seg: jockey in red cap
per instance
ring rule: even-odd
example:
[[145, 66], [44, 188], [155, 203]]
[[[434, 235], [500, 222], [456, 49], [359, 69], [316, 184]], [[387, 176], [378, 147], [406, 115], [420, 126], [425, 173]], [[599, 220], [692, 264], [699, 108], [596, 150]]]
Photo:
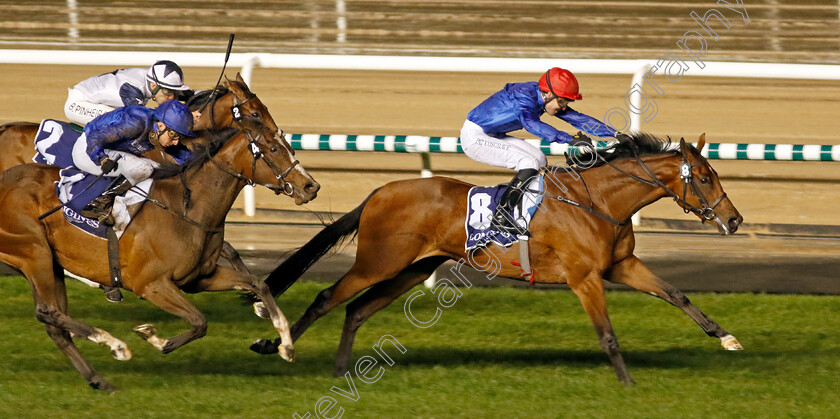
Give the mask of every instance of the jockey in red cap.
[[617, 131], [598, 120], [578, 112], [569, 107], [570, 103], [582, 99], [577, 79], [570, 71], [555, 67], [545, 72], [538, 82], [510, 83], [470, 111], [462, 128], [460, 140], [464, 153], [474, 160], [500, 167], [506, 167], [517, 171], [493, 215], [493, 226], [510, 231], [513, 227], [505, 214], [512, 214], [522, 195], [522, 190], [530, 186], [530, 181], [535, 181], [539, 168], [548, 164], [545, 155], [537, 148], [519, 138], [508, 136], [508, 132], [524, 129], [536, 136], [549, 142], [569, 143], [573, 145], [592, 144], [589, 138], [581, 134], [574, 137], [541, 121], [540, 116], [544, 113], [552, 115], [591, 135], [602, 137], [614, 137]]

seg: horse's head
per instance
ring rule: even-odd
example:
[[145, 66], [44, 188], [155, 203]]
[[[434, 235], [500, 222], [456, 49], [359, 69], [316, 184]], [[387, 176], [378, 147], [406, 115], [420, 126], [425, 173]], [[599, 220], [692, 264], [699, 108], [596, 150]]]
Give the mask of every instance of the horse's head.
[[[201, 110], [201, 116], [195, 125], [195, 129], [209, 129], [235, 126], [241, 119], [254, 120], [259, 120], [271, 130], [280, 131], [267, 108], [251, 90], [238, 72], [234, 81], [227, 78], [223, 85], [211, 91], [200, 92], [190, 99], [188, 104], [192, 110]], [[209, 99], [210, 95], [214, 95], [213, 100]], [[208, 99], [211, 103], [207, 104]]]
[[232, 158], [233, 171], [250, 183], [263, 185], [273, 190], [278, 194], [283, 193], [294, 198], [296, 204], [301, 205], [313, 200], [321, 186], [306, 171], [295, 157], [294, 151], [286, 140], [283, 133], [271, 129], [258, 120], [244, 120], [239, 124], [241, 141], [230, 141], [232, 147], [236, 157]]
[[680, 167], [680, 178], [682, 182], [682, 190], [675, 190], [682, 198], [682, 202], [678, 201], [685, 211], [695, 213], [703, 223], [712, 222], [716, 225], [721, 234], [726, 235], [734, 233], [742, 222], [743, 218], [727, 196], [720, 183], [717, 172], [712, 168], [707, 159], [700, 154], [705, 144], [705, 134], [701, 134], [696, 148], [680, 138], [680, 151], [683, 161]]

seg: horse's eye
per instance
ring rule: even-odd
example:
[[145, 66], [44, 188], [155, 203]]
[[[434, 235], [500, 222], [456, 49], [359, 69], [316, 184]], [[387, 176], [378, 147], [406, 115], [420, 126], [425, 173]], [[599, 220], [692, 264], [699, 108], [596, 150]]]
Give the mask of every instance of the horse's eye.
[[277, 151], [277, 147], [272, 146], [270, 149], [270, 150], [272, 153], [276, 153]]
[[257, 112], [255, 112], [250, 115], [255, 118], [259, 118], [259, 113]]
[[709, 178], [705, 177], [704, 177], [700, 179], [700, 181], [702, 184], [706, 184], [709, 183]]

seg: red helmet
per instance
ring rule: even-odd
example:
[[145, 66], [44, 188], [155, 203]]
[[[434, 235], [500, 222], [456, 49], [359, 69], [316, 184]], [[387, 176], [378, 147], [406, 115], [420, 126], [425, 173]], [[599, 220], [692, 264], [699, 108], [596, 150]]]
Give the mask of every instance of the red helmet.
[[568, 70], [555, 67], [548, 70], [539, 80], [539, 88], [543, 91], [552, 93], [558, 97], [565, 98], [571, 100], [581, 100], [582, 96], [579, 92], [579, 86], [576, 77]]

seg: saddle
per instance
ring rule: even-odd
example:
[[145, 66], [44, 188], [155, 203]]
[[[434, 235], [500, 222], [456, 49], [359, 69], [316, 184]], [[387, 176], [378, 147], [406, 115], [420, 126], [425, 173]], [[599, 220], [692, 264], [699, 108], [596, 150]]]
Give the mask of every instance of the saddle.
[[466, 237], [465, 248], [466, 253], [487, 246], [493, 243], [502, 247], [508, 247], [516, 243], [520, 243], [520, 260], [519, 265], [523, 271], [523, 276], [530, 277], [530, 283], [534, 284], [533, 273], [530, 266], [528, 247], [529, 232], [528, 228], [533, 217], [542, 201], [544, 188], [543, 174], [541, 172], [538, 179], [539, 191], [524, 191], [519, 205], [515, 207], [510, 215], [515, 229], [496, 229], [492, 222], [493, 215], [508, 185], [504, 184], [489, 187], [483, 186], [473, 186], [467, 194], [467, 212], [465, 222]]

